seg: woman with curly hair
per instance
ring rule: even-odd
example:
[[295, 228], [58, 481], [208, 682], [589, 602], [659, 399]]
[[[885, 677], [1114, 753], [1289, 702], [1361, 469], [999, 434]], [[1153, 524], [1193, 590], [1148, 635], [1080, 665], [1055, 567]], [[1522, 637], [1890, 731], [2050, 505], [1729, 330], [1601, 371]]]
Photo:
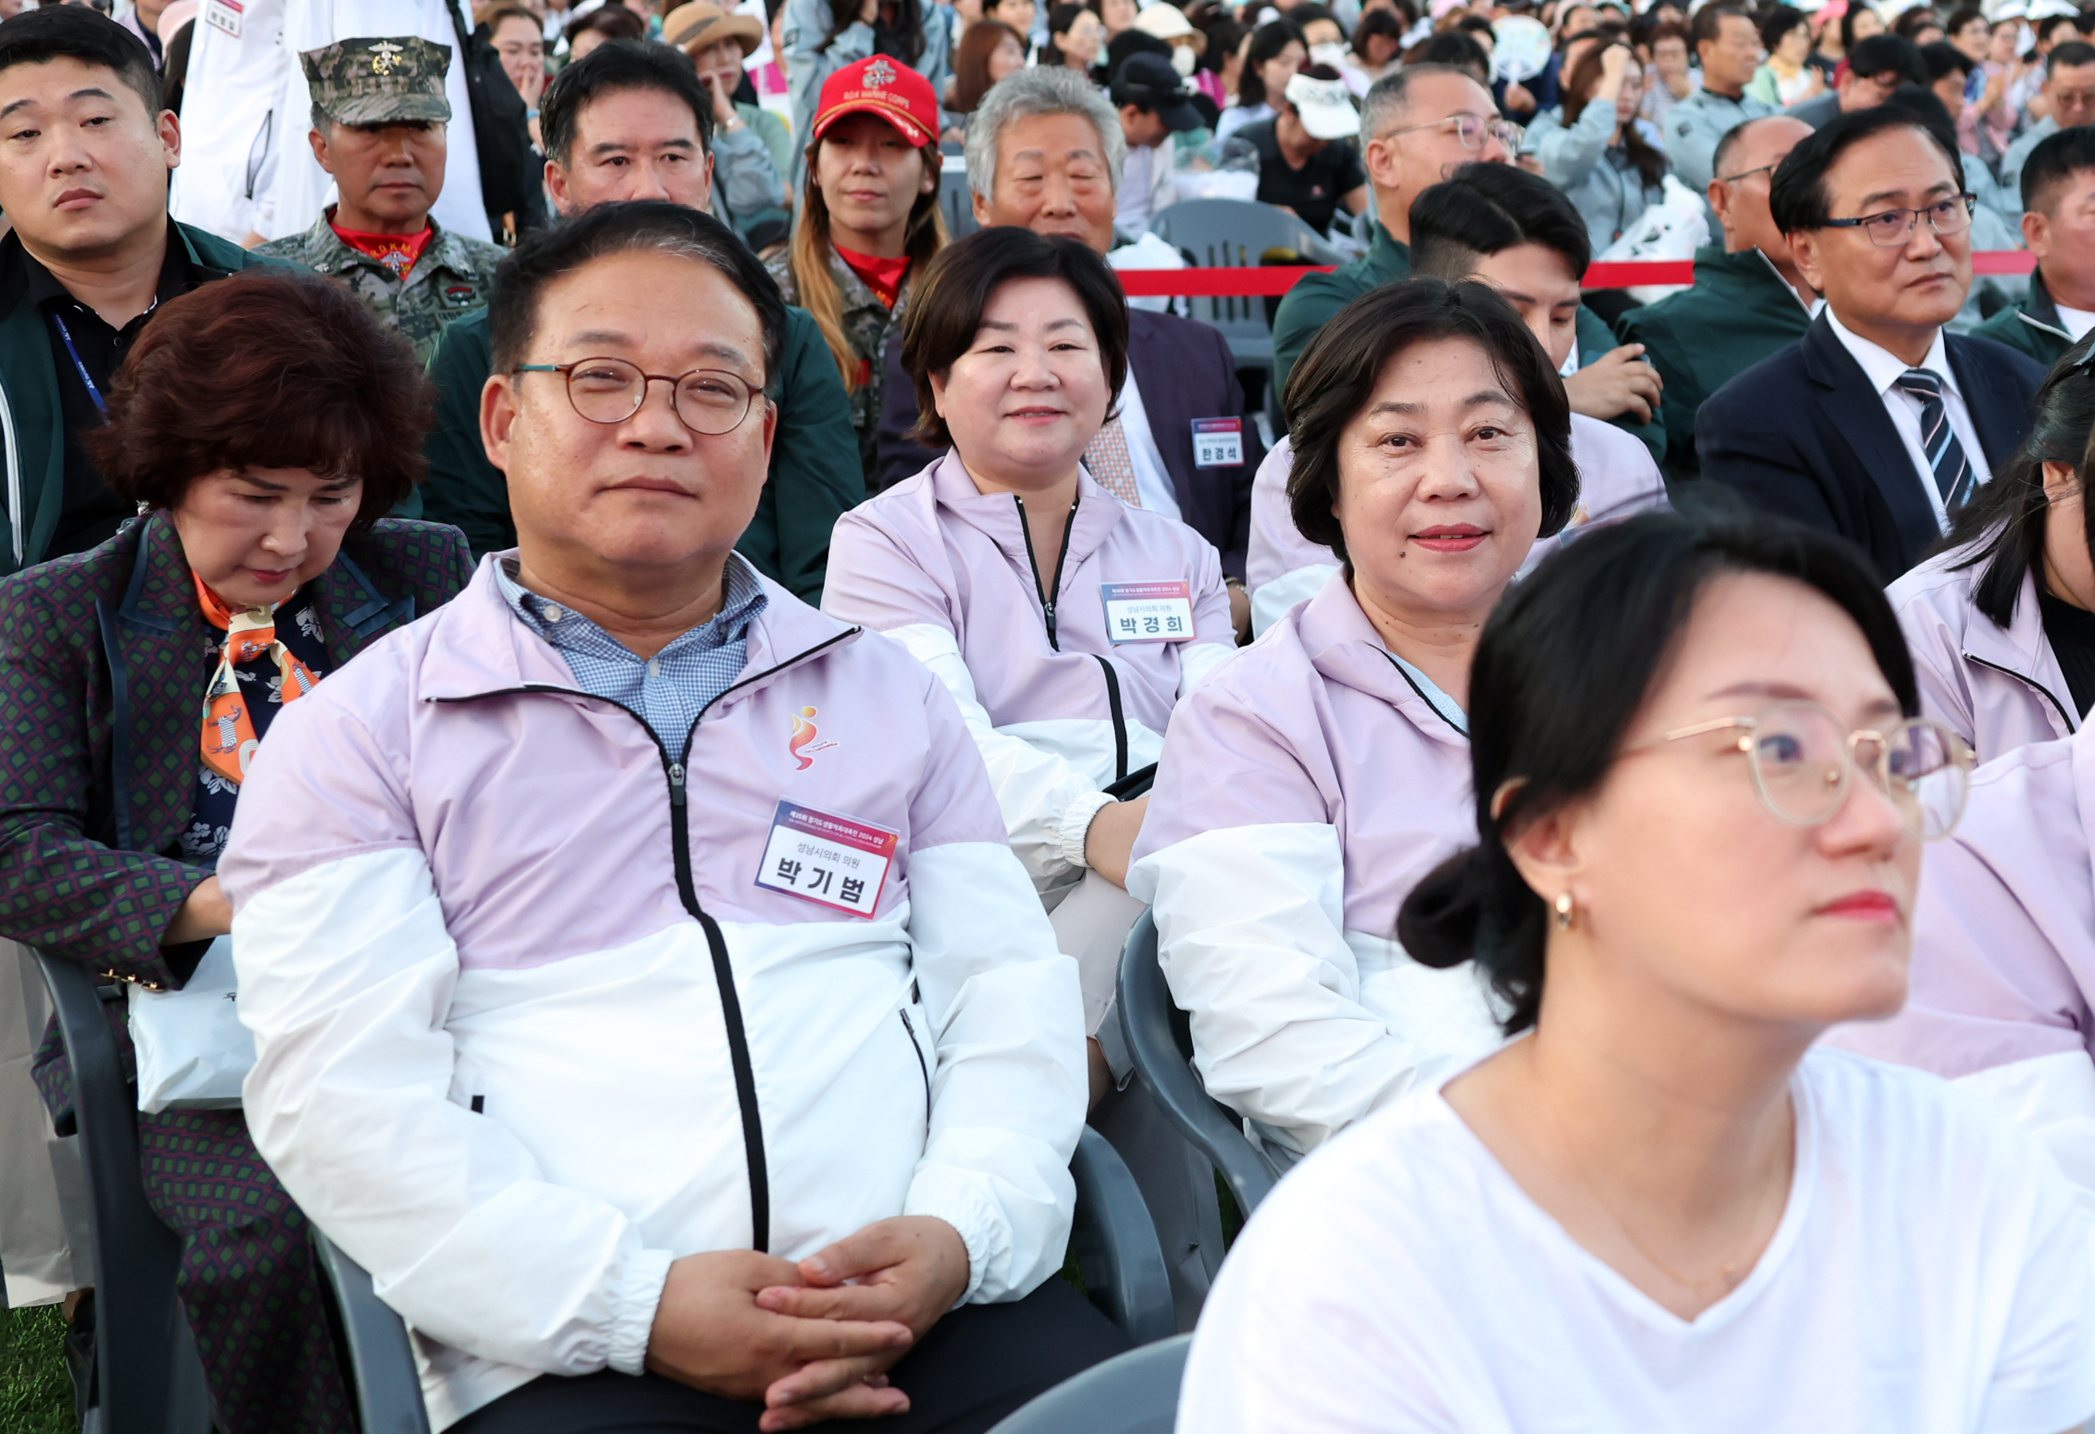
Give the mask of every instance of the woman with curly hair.
[[[14, 735], [0, 764], [0, 934], [114, 980], [157, 991], [181, 988], [232, 920], [215, 872], [250, 764], [275, 715], [383, 635], [450, 599], [470, 576], [467, 543], [454, 528], [385, 517], [419, 482], [433, 401], [410, 346], [337, 285], [273, 268], [249, 270], [165, 303], [139, 338], [105, 399], [106, 423], [86, 435], [107, 484], [141, 513], [97, 548], [27, 569], [0, 584], [0, 703]], [[304, 1218], [258, 1154], [241, 1110], [171, 1108], [139, 1115], [138, 1140], [148, 1201], [183, 1243], [179, 1290], [204, 1366], [218, 1427], [228, 1434], [349, 1434], [356, 1421], [332, 1344]], [[72, 1079], [54, 1030], [46, 1035], [34, 1072], [55, 1121], [69, 1117]]]

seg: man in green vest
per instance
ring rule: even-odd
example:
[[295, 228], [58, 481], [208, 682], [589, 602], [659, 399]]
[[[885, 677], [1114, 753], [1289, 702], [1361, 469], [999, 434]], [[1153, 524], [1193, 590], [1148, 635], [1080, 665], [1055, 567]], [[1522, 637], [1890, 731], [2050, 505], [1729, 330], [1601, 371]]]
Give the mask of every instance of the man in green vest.
[[[1376, 81], [1361, 104], [1361, 147], [1378, 220], [1369, 254], [1330, 273], [1305, 275], [1281, 301], [1275, 318], [1273, 383], [1282, 389], [1299, 355], [1325, 323], [1354, 298], [1410, 275], [1409, 208], [1418, 195], [1468, 162], [1508, 162], [1519, 143], [1519, 130], [1499, 118], [1489, 93], [1466, 69], [1423, 62]], [[1632, 348], [1617, 346], [1605, 322], [1582, 307], [1579, 313], [1580, 370], [1566, 381], [1574, 411], [1616, 423], [1645, 440], [1657, 458], [1663, 450], [1663, 436], [1656, 424], [1660, 379]]]
[[140, 38], [90, 7], [50, 6], [17, 16], [0, 27], [0, 204], [13, 226], [0, 251], [0, 575], [49, 558], [91, 549], [110, 537], [133, 510], [108, 490], [80, 435], [98, 425], [115, 372], [158, 305], [255, 262], [238, 247], [170, 220], [166, 202], [168, 174], [180, 161], [180, 131], [177, 116], [161, 107], [153, 58]]
[[2049, 368], [2095, 324], [2095, 126], [2055, 131], [2028, 152], [2020, 174], [2021, 227], [2025, 245], [2038, 261], [2022, 303], [2000, 312], [1974, 332], [2018, 348]]
[[1812, 128], [1785, 114], [1746, 120], [1724, 135], [1713, 152], [1717, 176], [1708, 185], [1708, 200], [1722, 227], [1723, 242], [1696, 251], [1694, 287], [1623, 315], [1617, 326], [1624, 341], [1642, 344], [1647, 358], [1663, 376], [1662, 421], [1668, 444], [1662, 466], [1669, 480], [1682, 483], [1699, 475], [1694, 443], [1695, 416], [1705, 398], [1739, 373], [1803, 336], [1810, 323], [1816, 300], [1795, 269], [1787, 241], [1774, 224], [1768, 204], [1773, 169]]
[[[650, 198], [704, 208], [711, 190], [711, 97], [682, 55], [665, 46], [613, 41], [601, 45], [563, 71], [545, 97], [540, 116], [548, 153], [547, 186], [558, 212], [567, 217], [604, 203]], [[867, 496], [859, 447], [838, 368], [813, 319], [803, 309], [788, 307], [784, 354], [769, 391], [780, 410], [768, 477], [754, 518], [736, 548], [759, 569], [809, 603], [820, 603], [831, 530], [837, 517]], [[445, 330], [430, 370], [438, 389], [437, 422], [425, 448], [431, 469], [422, 489], [426, 516], [462, 527], [477, 555], [516, 544], [505, 477], [487, 458], [480, 427], [482, 400], [492, 362], [486, 310], [456, 320]]]

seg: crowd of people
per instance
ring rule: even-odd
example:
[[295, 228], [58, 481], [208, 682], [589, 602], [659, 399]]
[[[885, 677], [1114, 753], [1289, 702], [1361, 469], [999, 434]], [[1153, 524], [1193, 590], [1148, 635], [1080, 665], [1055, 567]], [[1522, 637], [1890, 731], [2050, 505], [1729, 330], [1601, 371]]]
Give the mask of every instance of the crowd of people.
[[[223, 972], [247, 1043], [233, 1095], [139, 1084], [138, 1161], [152, 1212], [181, 1240], [180, 1299], [224, 1434], [360, 1427], [313, 1233], [352, 1256], [411, 1330], [431, 1427], [478, 1434], [827, 1428], [977, 1432], [1130, 1342], [1067, 1278], [1080, 1132], [1103, 1114], [1160, 1220], [1215, 1193], [1174, 1174], [1118, 1013], [1123, 952], [1146, 912], [1201, 1083], [1282, 1179], [1196, 1289], [1180, 1430], [1835, 1429], [2060, 1434], [2095, 1419], [2095, 785], [2095, 18], [2056, 0], [1966, 9], [1588, 3], [922, 0], [253, 0], [0, 4], [0, 938], [94, 974], [141, 1072], [180, 1034], [167, 1003]], [[1270, 309], [1270, 354], [1123, 285], [1120, 271], [1187, 264], [1162, 217], [1198, 197], [1293, 215], [1307, 273]], [[73, 1354], [91, 1365], [96, 1311], [85, 1254], [24, 1235], [69, 1151], [74, 1081], [58, 1031], [13, 1006], [43, 1133], [0, 1157], [0, 1257], [15, 1295], [64, 1302]], [[1676, 243], [1694, 283], [1662, 292], [1585, 287], [1597, 259]]]

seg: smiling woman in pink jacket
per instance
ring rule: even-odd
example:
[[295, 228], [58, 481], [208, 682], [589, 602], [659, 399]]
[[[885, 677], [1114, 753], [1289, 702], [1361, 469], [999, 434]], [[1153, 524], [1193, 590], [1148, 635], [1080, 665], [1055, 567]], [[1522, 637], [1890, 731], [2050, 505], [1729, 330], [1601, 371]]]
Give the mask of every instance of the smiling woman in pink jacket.
[[1982, 763], [2029, 743], [2065, 738], [2077, 730], [2095, 698], [2095, 563], [2091, 556], [2086, 456], [2095, 416], [2095, 351], [2084, 348], [2077, 361], [2058, 365], [2037, 394], [2032, 431], [2010, 465], [1961, 512], [1944, 552], [1904, 574], [1888, 591], [1914, 656], [1924, 709], [1970, 741]]
[[919, 389], [924, 438], [951, 445], [944, 459], [845, 515], [834, 530], [823, 609], [899, 640], [946, 683], [984, 755], [1014, 847], [1052, 909], [1074, 902], [1095, 910], [1106, 932], [1094, 941], [1062, 924], [1063, 947], [1083, 968], [1088, 1028], [1097, 1030], [1113, 990], [1120, 940], [1141, 909], [1119, 889], [1146, 803], [1145, 769], [1156, 763], [1175, 703], [1236, 650], [1218, 553], [1188, 525], [1139, 505], [1110, 405], [1126, 373], [1127, 317], [1119, 284], [1097, 253], [1076, 241], [1000, 226], [953, 244], [932, 264], [904, 327], [904, 360]]
[[1468, 972], [1432, 972], [1412, 961], [1393, 938], [1398, 904], [1427, 870], [1476, 837], [1469, 801], [1469, 664], [1484, 622], [1539, 538], [1562, 529], [1579, 500], [1564, 387], [1516, 311], [1488, 285], [1427, 280], [1385, 287], [1354, 302], [1320, 332], [1294, 371], [1287, 413], [1296, 456], [1289, 492], [1297, 526], [1344, 563], [1315, 598], [1292, 611], [1182, 706], [1173, 721], [1128, 886], [1155, 909], [1162, 965], [1177, 1003], [1189, 1012], [1197, 1064], [1209, 1092], [1252, 1120], [1273, 1143], [1304, 1152], [1413, 1084], [1437, 1057], [1475, 1058], [1498, 1039], [1487, 992]]

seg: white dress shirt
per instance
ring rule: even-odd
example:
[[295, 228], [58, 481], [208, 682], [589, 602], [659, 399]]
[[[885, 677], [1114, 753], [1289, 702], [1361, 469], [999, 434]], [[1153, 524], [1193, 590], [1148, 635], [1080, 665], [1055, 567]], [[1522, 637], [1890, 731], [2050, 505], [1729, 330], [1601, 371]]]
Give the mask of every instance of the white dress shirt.
[[1922, 400], [1895, 386], [1911, 366], [1929, 369], [1941, 379], [1946, 416], [1972, 467], [1974, 490], [1990, 481], [1991, 472], [1971, 414], [1959, 390], [1957, 377], [1949, 362], [1943, 332], [1938, 331], [1923, 364], [1913, 365], [1848, 329], [1830, 308], [1825, 312], [1834, 334], [1862, 368], [1877, 393], [1908, 452], [1921, 486], [1941, 528], [1947, 531], [1948, 514], [1923, 445], [1921, 426]]
[[2054, 305], [2060, 317], [2062, 327], [2068, 332], [2074, 342], [2078, 343], [2095, 325], [2095, 312], [2073, 309], [2063, 305]]
[[1153, 434], [1133, 371], [1130, 366], [1119, 400], [1119, 414], [1139, 497], [1143, 506], [1176, 520], [1183, 519], [1173, 483]]

